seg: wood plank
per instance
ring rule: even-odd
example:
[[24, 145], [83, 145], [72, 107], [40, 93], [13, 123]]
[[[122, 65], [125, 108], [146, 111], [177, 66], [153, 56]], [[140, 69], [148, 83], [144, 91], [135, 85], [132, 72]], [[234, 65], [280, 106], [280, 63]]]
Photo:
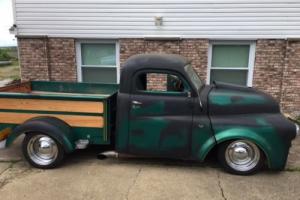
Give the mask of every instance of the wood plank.
[[99, 128], [103, 128], [104, 124], [104, 120], [102, 116], [92, 116], [72, 115], [52, 114], [44, 114], [26, 113], [22, 113], [4, 112], [0, 112], [0, 123], [15, 124], [21, 124], [25, 122], [25, 121], [35, 117], [44, 116], [50, 116], [55, 117], [64, 121], [68, 124], [73, 127], [84, 127]]
[[103, 103], [101, 102], [79, 101], [59, 100], [53, 100], [31, 99], [24, 99], [4, 98], [0, 98], [0, 109], [4, 109], [25, 110], [50, 111], [69, 112], [95, 113], [103, 113]]

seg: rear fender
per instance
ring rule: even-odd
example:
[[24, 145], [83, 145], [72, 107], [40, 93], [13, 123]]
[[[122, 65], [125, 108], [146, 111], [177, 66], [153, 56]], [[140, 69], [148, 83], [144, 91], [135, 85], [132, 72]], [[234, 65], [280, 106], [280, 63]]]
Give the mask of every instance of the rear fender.
[[75, 150], [75, 139], [72, 134], [71, 129], [71, 127], [63, 121], [59, 119], [52, 117], [38, 117], [29, 120], [20, 125], [16, 127], [13, 131], [8, 137], [6, 143], [6, 147], [9, 147], [14, 141], [14, 140], [22, 134], [26, 134], [32, 132], [39, 132], [47, 134], [57, 140], [64, 148], [67, 154]]

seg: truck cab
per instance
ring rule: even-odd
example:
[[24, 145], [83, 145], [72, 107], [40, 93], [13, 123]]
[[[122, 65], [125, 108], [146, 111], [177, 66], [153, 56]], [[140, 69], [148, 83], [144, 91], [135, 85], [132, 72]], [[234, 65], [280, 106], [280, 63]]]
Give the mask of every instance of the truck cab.
[[[198, 155], [198, 151], [202, 151], [198, 143], [202, 140], [212, 144], [215, 143], [214, 135], [211, 128], [209, 118], [207, 114], [207, 102], [205, 97], [210, 89], [208, 88], [201, 90], [204, 85], [195, 72], [187, 60], [175, 55], [162, 56], [156, 55], [146, 55], [130, 58], [122, 70], [120, 89], [118, 94], [117, 113], [117, 118], [116, 147], [117, 151], [126, 153], [153, 156], [180, 158], [191, 158], [205, 155]], [[204, 150], [201, 154], [205, 154]]]

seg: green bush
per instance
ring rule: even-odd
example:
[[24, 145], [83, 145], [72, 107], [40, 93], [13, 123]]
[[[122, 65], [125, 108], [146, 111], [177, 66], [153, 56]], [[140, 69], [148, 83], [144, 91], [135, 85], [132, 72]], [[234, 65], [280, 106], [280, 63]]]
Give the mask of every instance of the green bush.
[[0, 61], [7, 61], [11, 60], [11, 56], [9, 55], [5, 49], [0, 49]]

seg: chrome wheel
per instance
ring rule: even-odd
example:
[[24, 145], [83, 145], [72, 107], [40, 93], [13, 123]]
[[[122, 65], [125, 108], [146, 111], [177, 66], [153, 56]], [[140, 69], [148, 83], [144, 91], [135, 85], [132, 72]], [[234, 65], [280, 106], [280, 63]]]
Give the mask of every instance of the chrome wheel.
[[50, 137], [46, 135], [36, 135], [31, 138], [30, 139], [27, 146], [27, 150], [29, 158], [35, 163], [42, 166], [46, 166], [51, 164], [55, 161], [58, 156], [58, 147], [55, 141]]
[[225, 160], [228, 165], [233, 169], [237, 171], [244, 172], [250, 171], [258, 165], [261, 156], [259, 148], [253, 143], [251, 141], [245, 140], [238, 140], [231, 142], [227, 147], [225, 151]]

